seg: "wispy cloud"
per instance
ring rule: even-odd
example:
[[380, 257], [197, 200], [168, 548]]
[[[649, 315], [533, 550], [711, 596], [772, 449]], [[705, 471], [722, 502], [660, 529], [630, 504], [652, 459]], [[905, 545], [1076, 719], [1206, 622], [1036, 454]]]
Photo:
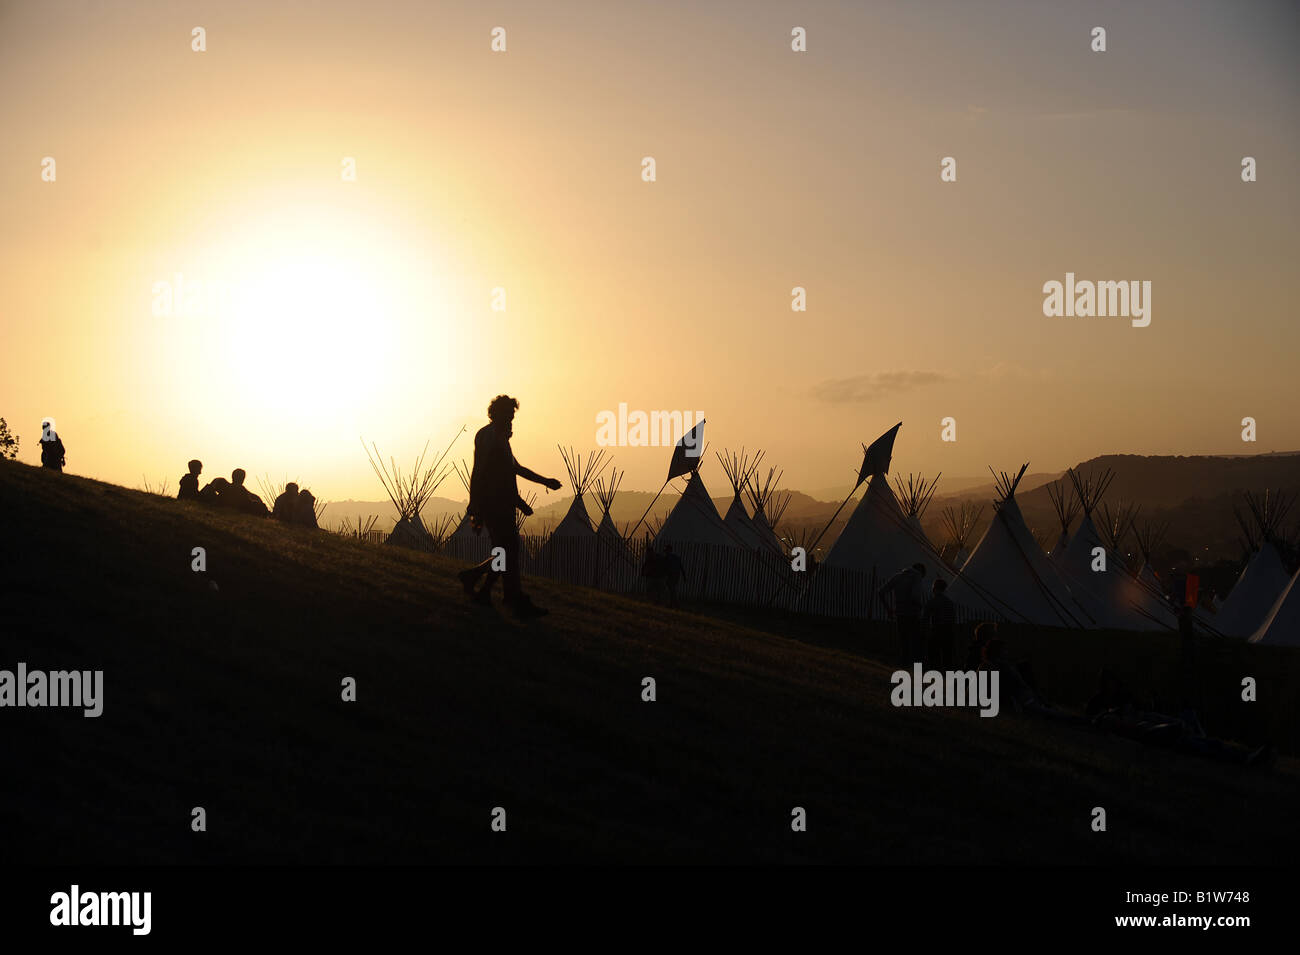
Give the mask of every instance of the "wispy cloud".
[[923, 386], [951, 381], [951, 377], [935, 371], [890, 371], [837, 379], [828, 379], [813, 386], [810, 393], [816, 400], [833, 404], [865, 403], [892, 396]]

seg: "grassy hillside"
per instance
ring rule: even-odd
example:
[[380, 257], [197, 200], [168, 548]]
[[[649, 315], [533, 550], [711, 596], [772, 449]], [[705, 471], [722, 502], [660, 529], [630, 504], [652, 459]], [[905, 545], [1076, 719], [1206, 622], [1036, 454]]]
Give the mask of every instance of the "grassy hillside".
[[[1268, 771], [1249, 771], [1031, 720], [889, 706], [888, 667], [873, 658], [882, 640], [844, 625], [746, 615], [712, 618], [538, 581], [528, 588], [553, 615], [529, 624], [466, 603], [447, 561], [275, 526], [84, 479], [0, 464], [0, 514], [5, 514], [3, 667], [104, 669], [105, 715], [87, 720], [77, 711], [0, 709], [9, 783], [0, 792], [0, 836], [10, 862], [313, 862], [686, 861], [1291, 863], [1300, 842], [1294, 822], [1297, 766], [1285, 758]], [[1108, 808], [1109, 832], [1088, 830], [1093, 806]], [[808, 833], [790, 832], [792, 806], [808, 809]], [[488, 830], [493, 806], [507, 808], [508, 832]], [[640, 702], [642, 677], [657, 679], [659, 702]], [[190, 832], [193, 806], [208, 810], [208, 832]], [[358, 702], [341, 702], [340, 680], [358, 681]], [[195, 545], [207, 550], [207, 574], [190, 571]]]

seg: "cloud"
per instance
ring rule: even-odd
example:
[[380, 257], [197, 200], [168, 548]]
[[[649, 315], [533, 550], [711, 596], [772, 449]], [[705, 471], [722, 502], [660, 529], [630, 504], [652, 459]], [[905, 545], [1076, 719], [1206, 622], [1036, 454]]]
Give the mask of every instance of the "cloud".
[[865, 403], [892, 396], [923, 386], [952, 381], [951, 377], [935, 371], [891, 371], [838, 379], [829, 379], [812, 386], [811, 396], [819, 401], [834, 404]]

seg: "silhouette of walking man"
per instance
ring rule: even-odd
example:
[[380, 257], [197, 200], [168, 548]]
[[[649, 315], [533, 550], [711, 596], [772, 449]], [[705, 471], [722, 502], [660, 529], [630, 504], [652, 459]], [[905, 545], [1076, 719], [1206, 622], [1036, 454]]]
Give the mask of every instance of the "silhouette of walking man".
[[61, 472], [66, 463], [65, 447], [55, 431], [54, 422], [50, 419], [46, 419], [42, 422], [41, 453], [41, 461], [42, 467]]
[[[517, 614], [524, 617], [542, 616], [549, 611], [533, 605], [529, 597], [522, 593], [519, 563], [519, 539], [515, 516], [516, 508], [528, 516], [533, 511], [518, 493], [517, 480], [519, 476], [553, 490], [561, 488], [561, 481], [542, 476], [518, 463], [510, 446], [514, 417], [520, 403], [512, 397], [499, 394], [488, 406], [489, 424], [477, 431], [470, 487], [470, 501], [467, 509], [473, 529], [487, 528], [493, 549], [504, 549], [505, 572], [493, 571], [494, 556], [459, 574], [464, 590], [482, 604], [490, 604], [490, 592], [497, 576], [502, 576], [505, 602]], [[480, 591], [475, 595], [474, 587], [480, 577], [487, 577]]]

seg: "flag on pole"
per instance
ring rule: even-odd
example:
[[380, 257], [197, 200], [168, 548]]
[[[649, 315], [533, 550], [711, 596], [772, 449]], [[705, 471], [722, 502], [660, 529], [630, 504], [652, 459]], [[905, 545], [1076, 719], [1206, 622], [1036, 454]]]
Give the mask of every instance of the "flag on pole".
[[674, 449], [666, 482], [672, 480], [677, 477], [694, 471], [698, 468], [703, 447], [703, 428], [705, 423], [702, 418], [701, 421], [680, 439]]
[[1189, 573], [1186, 578], [1185, 595], [1185, 602], [1188, 607], [1194, 608], [1198, 606], [1199, 590], [1199, 575]]
[[877, 473], [887, 473], [891, 464], [894, 441], [903, 422], [900, 422], [875, 441], [869, 447], [864, 445], [864, 458], [854, 490], [868, 478]]

